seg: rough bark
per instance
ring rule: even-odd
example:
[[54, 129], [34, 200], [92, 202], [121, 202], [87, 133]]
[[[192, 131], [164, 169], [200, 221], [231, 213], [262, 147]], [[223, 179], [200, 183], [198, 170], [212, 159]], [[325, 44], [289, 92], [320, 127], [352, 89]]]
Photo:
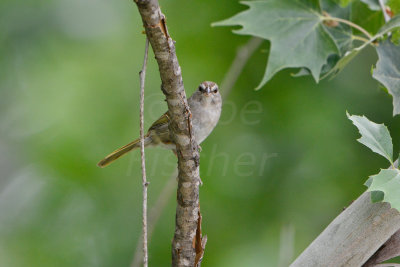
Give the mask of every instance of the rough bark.
[[372, 267], [387, 260], [400, 256], [400, 230], [399, 230], [388, 240], [387, 240], [385, 244], [362, 266], [365, 267]]
[[344, 266], [348, 267], [355, 266], [361, 266], [391, 237], [400, 229], [400, 214], [396, 209], [391, 209], [389, 203], [371, 203], [369, 192], [365, 192], [338, 216], [330, 224], [295, 261], [291, 265], [291, 267], [309, 267], [318, 266], [335, 267]]
[[198, 242], [196, 235], [200, 211], [199, 208], [199, 186], [200, 182], [199, 171], [199, 157], [198, 146], [192, 135], [191, 115], [186, 96], [182, 79], [181, 71], [176, 54], [174, 43], [168, 33], [164, 15], [162, 14], [157, 0], [135, 0], [144, 25], [145, 31], [154, 52], [159, 68], [160, 75], [162, 83], [162, 90], [166, 98], [171, 121], [170, 126], [170, 132], [175, 143], [178, 159], [178, 182], [177, 197], [176, 224], [174, 238], [172, 244], [172, 266], [195, 266], [196, 256], [196, 247], [202, 246]]

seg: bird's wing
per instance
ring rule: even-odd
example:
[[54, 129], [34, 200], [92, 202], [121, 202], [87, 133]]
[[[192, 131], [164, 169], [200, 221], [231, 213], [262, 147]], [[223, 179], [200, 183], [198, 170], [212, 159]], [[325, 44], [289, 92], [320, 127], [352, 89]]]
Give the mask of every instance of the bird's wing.
[[149, 129], [150, 132], [150, 130], [159, 129], [161, 125], [162, 126], [164, 125], [168, 126], [170, 119], [169, 114], [168, 116], [168, 112], [165, 113], [157, 120], [153, 123]]

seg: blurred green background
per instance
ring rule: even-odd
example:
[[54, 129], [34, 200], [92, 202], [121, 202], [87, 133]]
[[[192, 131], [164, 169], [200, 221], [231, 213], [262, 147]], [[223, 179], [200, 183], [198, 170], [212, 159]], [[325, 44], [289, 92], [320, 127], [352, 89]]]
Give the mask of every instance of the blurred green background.
[[[95, 165], [106, 154], [137, 137], [139, 133], [139, 84], [138, 75], [142, 62], [145, 41], [138, 11], [132, 1], [81, 0], [0, 0], [0, 267], [38, 266], [130, 266], [141, 230], [141, 181], [139, 152], [134, 152], [103, 170]], [[394, 138], [400, 133], [399, 118], [392, 118], [391, 99], [371, 77], [370, 70], [377, 58], [372, 49], [363, 53], [335, 79], [315, 84], [311, 77], [291, 78], [292, 70], [281, 72], [259, 92], [253, 90], [261, 80], [265, 68], [268, 45], [266, 41], [250, 60], [226, 101], [220, 123], [211, 136], [202, 144], [201, 163], [201, 206], [203, 218], [203, 232], [209, 236], [203, 266], [285, 266], [307, 246], [341, 210], [365, 190], [364, 181], [387, 165], [384, 160], [357, 142], [357, 130], [345, 116], [346, 109], [352, 114], [364, 114], [371, 120], [388, 125]], [[228, 17], [245, 8], [232, 0], [160, 1], [170, 32], [175, 41], [187, 92], [191, 94], [202, 80], [221, 82], [235, 56], [237, 47], [246, 43], [249, 37], [233, 35], [230, 28], [211, 28], [211, 23]], [[175, 215], [175, 201], [173, 193], [161, 215], [150, 243], [150, 266], [169, 266]], [[154, 148], [146, 151], [149, 186], [150, 209], [175, 169], [176, 159], [170, 151]], [[146, 84], [145, 124], [147, 128], [166, 109], [155, 58], [151, 53]], [[396, 152], [400, 144], [394, 139]]]

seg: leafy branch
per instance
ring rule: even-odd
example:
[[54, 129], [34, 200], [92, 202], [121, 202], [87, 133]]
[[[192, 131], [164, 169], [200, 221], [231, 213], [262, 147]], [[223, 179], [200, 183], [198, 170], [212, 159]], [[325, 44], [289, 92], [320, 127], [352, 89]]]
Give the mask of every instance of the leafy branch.
[[[333, 220], [327, 227], [311, 244], [290, 266], [294, 267], [307, 266], [361, 266], [365, 267], [374, 266], [379, 263], [397, 256], [400, 254], [399, 244], [400, 222], [400, 214], [398, 210], [400, 206], [400, 195], [398, 190], [400, 182], [400, 170], [396, 168], [396, 164], [391, 161], [392, 149], [392, 141], [388, 129], [382, 124], [373, 123], [365, 117], [347, 114], [361, 133], [361, 138], [357, 140], [375, 152], [387, 158], [392, 165], [392, 169], [381, 170], [380, 174], [372, 176], [367, 182], [369, 189]], [[370, 203], [376, 192], [383, 192], [385, 196], [380, 199], [390, 203]]]
[[357, 141], [363, 144], [369, 148], [374, 152], [381, 155], [387, 159], [394, 169], [393, 158], [393, 148], [392, 139], [390, 135], [389, 131], [385, 125], [381, 124], [377, 124], [368, 120], [365, 116], [361, 116], [351, 115], [347, 113], [347, 116], [359, 130], [361, 137]]
[[[270, 50], [266, 69], [263, 77], [256, 89], [260, 89], [278, 72], [286, 68], [301, 68], [300, 72], [294, 76], [311, 75], [316, 82], [327, 77], [333, 77], [337, 74], [366, 47], [372, 44], [378, 53], [381, 64], [379, 62], [376, 70], [379, 74], [372, 76], [388, 88], [388, 92], [393, 96], [394, 115], [400, 114], [400, 60], [397, 54], [399, 48], [388, 38], [384, 46], [384, 37], [400, 28], [400, 15], [395, 16], [386, 23], [384, 21], [378, 26], [378, 30], [373, 34], [366, 28], [350, 20], [352, 13], [351, 6], [339, 7], [334, 1], [328, 0], [311, 1], [301, 0], [269, 0], [261, 1], [241, 2], [249, 8], [225, 20], [212, 24], [216, 26], [233, 26], [238, 25], [243, 27], [234, 31], [234, 33], [259, 37], [270, 41]], [[382, 12], [378, 0], [371, 8], [371, 13]], [[364, 42], [361, 46], [353, 47], [353, 40], [358, 40]], [[394, 57], [385, 56], [384, 50], [394, 52]], [[388, 73], [387, 68], [381, 68], [386, 65], [392, 66], [392, 72]], [[360, 32], [362, 36], [353, 34], [353, 28]]]
[[[400, 114], [400, 47], [395, 44], [400, 38], [400, 15], [395, 16], [395, 12], [387, 7], [396, 1], [370, 0], [352, 1], [356, 4], [367, 5], [368, 16], [362, 15], [357, 16], [357, 12], [348, 1], [346, 7], [340, 7], [335, 0], [265, 0], [261, 1], [241, 2], [249, 8], [225, 20], [212, 24], [216, 26], [242, 26], [233, 33], [258, 37], [270, 41], [270, 48], [266, 70], [260, 83], [256, 89], [260, 89], [278, 72], [287, 68], [301, 68], [295, 76], [311, 75], [316, 82], [327, 77], [334, 77], [366, 47], [371, 46], [376, 49], [379, 59], [372, 73], [372, 77], [379, 81], [393, 98], [393, 115]], [[387, 240], [397, 234], [400, 228], [400, 172], [394, 159], [392, 139], [386, 126], [372, 122], [365, 117], [347, 114], [349, 118], [359, 130], [362, 137], [357, 140], [388, 160], [391, 168], [382, 169], [378, 174], [371, 176], [365, 184], [368, 186], [367, 192], [363, 194], [331, 223], [320, 235], [295, 261], [291, 266], [360, 266], [365, 263], [375, 261], [374, 257]], [[382, 19], [369, 25], [362, 18], [378, 14]], [[359, 46], [354, 46], [355, 39], [364, 43]], [[353, 34], [353, 30], [357, 30], [361, 35]], [[370, 198], [374, 202], [388, 202], [386, 203], [371, 203]]]
[[[321, 21], [329, 21], [327, 22], [333, 21], [343, 23], [348, 25], [358, 30], [363, 33], [367, 38], [368, 36], [368, 41], [372, 39], [373, 37], [369, 34], [367, 30], [356, 24], [348, 20], [340, 18], [335, 17], [331, 17], [330, 15], [325, 12], [323, 16], [321, 16]], [[331, 24], [326, 25], [329, 27], [329, 25], [333, 25]], [[334, 25], [332, 26], [336, 26], [338, 25]], [[357, 35], [353, 35], [351, 36], [355, 36]]]
[[358, 129], [361, 135], [358, 141], [366, 146], [376, 153], [379, 154], [388, 160], [390, 164], [390, 168], [381, 170], [378, 174], [372, 176], [366, 181], [365, 185], [368, 186], [368, 191], [373, 192], [372, 197], [373, 202], [382, 201], [390, 203], [390, 205], [400, 211], [400, 172], [399, 168], [395, 166], [393, 159], [393, 147], [392, 140], [388, 128], [382, 124], [377, 124], [369, 120], [364, 116], [347, 115], [348, 117]]
[[346, 114], [348, 117], [359, 130], [362, 136], [358, 141], [366, 146], [376, 153], [381, 155], [389, 161], [391, 167], [386, 169], [382, 169], [379, 173], [370, 177], [365, 184], [368, 187], [368, 191], [372, 192], [372, 201], [377, 202], [382, 201], [390, 203], [391, 207], [400, 211], [400, 169], [394, 164], [393, 157], [393, 147], [392, 140], [388, 128], [382, 124], [377, 124], [364, 117]]

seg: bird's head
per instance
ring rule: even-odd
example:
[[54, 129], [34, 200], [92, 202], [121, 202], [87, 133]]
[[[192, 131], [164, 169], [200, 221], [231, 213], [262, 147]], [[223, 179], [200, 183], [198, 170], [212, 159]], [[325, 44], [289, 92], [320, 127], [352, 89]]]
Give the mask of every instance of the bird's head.
[[217, 84], [213, 82], [209, 81], [203, 81], [199, 86], [198, 90], [204, 95], [209, 97], [210, 96], [216, 95], [219, 94], [219, 89]]
[[222, 99], [219, 90], [218, 86], [216, 83], [209, 81], [203, 81], [199, 86], [197, 92], [196, 90], [192, 97], [194, 101], [198, 101], [198, 102], [203, 104], [204, 105], [212, 105], [216, 104], [217, 106], [221, 106]]

